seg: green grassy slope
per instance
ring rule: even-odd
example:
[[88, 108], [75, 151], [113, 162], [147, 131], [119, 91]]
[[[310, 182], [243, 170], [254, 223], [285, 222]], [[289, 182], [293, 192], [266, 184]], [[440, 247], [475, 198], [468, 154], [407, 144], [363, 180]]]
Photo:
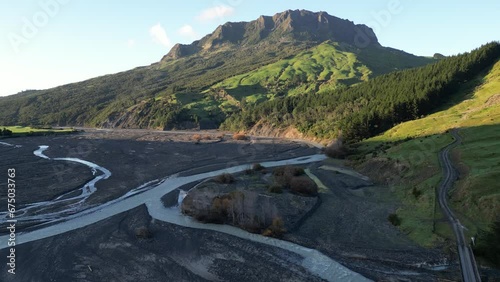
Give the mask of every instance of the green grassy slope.
[[[203, 91], [196, 91], [196, 89], [187, 89], [174, 94], [175, 98], [171, 98], [168, 94], [156, 96], [160, 100], [175, 100], [179, 109], [184, 111], [196, 122], [217, 125], [224, 121], [226, 117], [237, 111], [246, 105], [251, 105], [281, 97], [320, 93], [340, 87], [346, 87], [356, 83], [366, 81], [371, 78], [400, 68], [409, 68], [429, 64], [435, 60], [422, 57], [418, 57], [398, 50], [377, 46], [372, 46], [362, 49], [355, 48], [347, 44], [327, 41], [299, 53], [262, 66], [254, 70], [226, 78]], [[364, 59], [359, 61], [358, 56]]]
[[23, 127], [21, 126], [0, 126], [0, 129], [6, 129], [12, 131], [12, 133], [17, 134], [22, 134], [32, 132], [56, 132], [54, 131], [60, 132], [64, 132], [68, 133], [74, 131], [74, 129], [68, 128], [62, 129], [42, 128]]
[[498, 181], [500, 174], [500, 60], [488, 73], [478, 76], [464, 85], [448, 104], [443, 106], [441, 111], [417, 120], [402, 123], [381, 135], [361, 142], [358, 149], [370, 159], [359, 166], [369, 173], [382, 175], [384, 170], [395, 167], [399, 164], [404, 169], [392, 171], [394, 178], [388, 181], [402, 200], [402, 205], [396, 213], [402, 218], [401, 229], [416, 241], [424, 245], [431, 246], [443, 241], [443, 238], [454, 238], [436, 203], [435, 190], [441, 180], [442, 172], [438, 162], [437, 155], [440, 149], [452, 141], [447, 131], [453, 128], [459, 128], [459, 132], [463, 138], [463, 143], [453, 153], [454, 162], [461, 173], [461, 178], [456, 184], [452, 194], [452, 205], [458, 212], [461, 220], [468, 229], [468, 235], [475, 235], [479, 227], [483, 229], [493, 222], [500, 212], [500, 188]]
[[[324, 12], [316, 13], [304, 10], [288, 10], [270, 17], [262, 16], [251, 22], [225, 23], [206, 36], [187, 45], [177, 44], [158, 62], [151, 65], [40, 91], [33, 90], [6, 97], [0, 97], [0, 124], [11, 125], [76, 125], [135, 128], [191, 128], [204, 124], [216, 128], [232, 113], [242, 108], [244, 103], [252, 104], [278, 96], [303, 94], [341, 85], [350, 85], [387, 71], [430, 63], [432, 59], [417, 57], [397, 50], [381, 47], [372, 29], [364, 25], [357, 25], [350, 21], [334, 17]], [[360, 33], [365, 35], [367, 45], [361, 51], [355, 48]], [[320, 44], [333, 40], [338, 43]], [[212, 86], [221, 83], [219, 88]]]
[[457, 90], [480, 73], [491, 66], [500, 56], [500, 43], [489, 43], [468, 53], [447, 58], [430, 65], [412, 69], [407, 69], [378, 76], [365, 82], [331, 91], [284, 97], [249, 106], [224, 121], [223, 128], [231, 130], [256, 130], [260, 127], [272, 128], [279, 130], [290, 128], [295, 129], [304, 136], [318, 140], [327, 142], [339, 136], [350, 142], [372, 137], [385, 131], [404, 121], [413, 120], [434, 112], [444, 105], [455, 96]]
[[[232, 49], [200, 55], [196, 55], [172, 61], [167, 64], [162, 62], [115, 74], [99, 77], [46, 90], [32, 91], [11, 96], [0, 98], [0, 123], [8, 125], [78, 125], [101, 126], [126, 113], [131, 106], [141, 106], [144, 102], [156, 97], [169, 97], [178, 93], [200, 93], [203, 89], [235, 74], [239, 74], [251, 71], [263, 65], [275, 62], [285, 57], [292, 56], [302, 51], [308, 46], [309, 42], [296, 42], [296, 44], [282, 44], [270, 45], [255, 52], [246, 47]], [[148, 121], [139, 126], [139, 112], [129, 126], [134, 127], [153, 127], [162, 126], [161, 122], [156, 125], [154, 116], [147, 117]], [[163, 103], [159, 103], [153, 107], [169, 108], [167, 112], [172, 112], [178, 110], [177, 106], [172, 107]], [[197, 100], [203, 100], [205, 95], [197, 95]], [[165, 113], [161, 118], [167, 120]]]
[[237, 101], [243, 101], [247, 104], [253, 104], [278, 97], [304, 94], [319, 93], [340, 87], [344, 87], [368, 80], [373, 77], [399, 69], [415, 67], [431, 63], [431, 59], [416, 57], [394, 49], [377, 47], [370, 47], [362, 49], [357, 49], [347, 45], [328, 41], [290, 58], [284, 59], [272, 64], [267, 65], [250, 72], [227, 79], [211, 87], [210, 91], [225, 91]]
[[[227, 116], [241, 108], [241, 102], [252, 104], [280, 96], [296, 95], [328, 90], [336, 87], [350, 85], [398, 68], [408, 68], [429, 63], [434, 60], [415, 56], [388, 48], [373, 46], [360, 50], [345, 44], [341, 46], [336, 43], [298, 42], [291, 43], [265, 44], [256, 50], [254, 47], [226, 48], [216, 51], [170, 60], [120, 73], [105, 76], [41, 91], [30, 91], [16, 95], [0, 98], [0, 123], [8, 125], [54, 125], [59, 126], [76, 125], [141, 128], [171, 128], [185, 122], [198, 123], [210, 123], [212, 127], [217, 127]], [[388, 58], [382, 64], [371, 57]]]
[[38, 128], [18, 126], [0, 126], [0, 130], [1, 132], [6, 130], [10, 132], [7, 134], [4, 133], [3, 135], [0, 133], [0, 136], [7, 137], [12, 137], [30, 135], [56, 134], [67, 134], [76, 132], [76, 130], [72, 128]]
[[[318, 46], [295, 56], [260, 68], [254, 71], [227, 79], [213, 86], [212, 89], [217, 89], [221, 88], [225, 90], [236, 99], [241, 101], [243, 98], [247, 98], [248, 103], [258, 101], [260, 97], [265, 99], [284, 92], [288, 88], [301, 88], [305, 91], [311, 92], [315, 91], [317, 87], [323, 84], [330, 85], [340, 84], [349, 85], [358, 82], [367, 80], [372, 73], [372, 71], [358, 60], [355, 54], [350, 52], [340, 51], [337, 44], [332, 42], [326, 42]], [[292, 95], [297, 93], [297, 91], [292, 91]]]

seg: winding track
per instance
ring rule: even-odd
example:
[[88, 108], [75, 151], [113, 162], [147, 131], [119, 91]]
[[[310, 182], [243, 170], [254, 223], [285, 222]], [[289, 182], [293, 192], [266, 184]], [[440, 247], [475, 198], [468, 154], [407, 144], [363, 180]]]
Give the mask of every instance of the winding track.
[[462, 277], [464, 282], [474, 282], [481, 281], [472, 249], [465, 239], [463, 231], [463, 227], [448, 205], [447, 199], [448, 197], [448, 192], [453, 183], [457, 178], [457, 174], [451, 163], [449, 156], [449, 151], [461, 143], [461, 138], [458, 134], [456, 128], [450, 132], [455, 139], [455, 141], [444, 148], [439, 153], [439, 160], [442, 167], [443, 168], [444, 178], [438, 189], [438, 197], [440, 206], [450, 223], [455, 234], [460, 262]]

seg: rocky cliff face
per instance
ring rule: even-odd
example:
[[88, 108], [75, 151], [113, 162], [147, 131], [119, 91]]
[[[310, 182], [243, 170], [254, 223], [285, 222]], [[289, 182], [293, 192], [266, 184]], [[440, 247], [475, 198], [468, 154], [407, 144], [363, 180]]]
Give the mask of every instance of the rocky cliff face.
[[209, 51], [213, 51], [225, 47], [246, 47], [259, 44], [268, 43], [278, 43], [296, 41], [322, 42], [328, 40], [355, 45], [374, 45], [379, 46], [378, 40], [372, 29], [364, 25], [357, 25], [350, 21], [342, 19], [332, 16], [325, 12], [312, 12], [304, 10], [289, 10], [272, 16], [261, 16], [257, 20], [249, 22], [229, 22], [220, 26], [212, 33], [189, 45], [177, 44], [171, 50], [162, 60], [162, 61], [175, 59]]

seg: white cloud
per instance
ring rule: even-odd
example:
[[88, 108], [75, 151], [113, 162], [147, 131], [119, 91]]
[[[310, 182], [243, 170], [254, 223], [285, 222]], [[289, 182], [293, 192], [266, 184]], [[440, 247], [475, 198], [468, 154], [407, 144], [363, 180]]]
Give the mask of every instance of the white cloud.
[[191, 25], [187, 25], [189, 24], [182, 26], [178, 31], [179, 34], [190, 39], [190, 40], [194, 40], [198, 38], [198, 35]]
[[234, 8], [230, 7], [226, 5], [219, 5], [204, 10], [198, 15], [197, 19], [200, 21], [211, 21], [220, 18], [222, 18], [233, 15], [235, 11]]
[[167, 34], [165, 30], [161, 25], [162, 24], [158, 23], [150, 28], [150, 34], [155, 42], [165, 46], [166, 47], [171, 47], [172, 45], [172, 43]]
[[127, 42], [127, 46], [130, 48], [134, 47], [136, 43], [137, 42], [133, 39], [129, 39]]

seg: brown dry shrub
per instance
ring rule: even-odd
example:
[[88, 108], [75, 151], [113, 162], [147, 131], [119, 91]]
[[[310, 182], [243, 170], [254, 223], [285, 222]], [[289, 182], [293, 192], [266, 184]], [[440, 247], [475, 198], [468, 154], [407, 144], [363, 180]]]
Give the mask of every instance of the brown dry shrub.
[[153, 235], [152, 233], [147, 227], [143, 226], [135, 229], [135, 234], [136, 238], [143, 239], [148, 239], [153, 237]]
[[224, 174], [219, 175], [214, 178], [214, 181], [221, 184], [230, 184], [235, 182], [235, 178], [231, 174], [227, 173], [222, 173]]
[[290, 166], [282, 166], [284, 167], [279, 167], [274, 169], [273, 174], [275, 176], [281, 176], [285, 175], [294, 176], [299, 176], [304, 174], [305, 173], [304, 169], [300, 167]]
[[237, 133], [233, 135], [233, 139], [236, 140], [247, 140], [247, 136], [245, 134]]
[[271, 225], [266, 229], [262, 232], [262, 235], [269, 237], [281, 238], [286, 231], [286, 229], [284, 227], [284, 223], [282, 219], [283, 218], [277, 217], [275, 218], [274, 218]]
[[192, 136], [192, 140], [197, 141], [195, 142], [200, 142], [202, 138], [201, 135], [197, 134], [195, 134]]
[[227, 213], [227, 211], [224, 206], [225, 205], [223, 197], [217, 197], [213, 199], [211, 207], [207, 218], [206, 219], [207, 222], [216, 223], [223, 223]]
[[244, 197], [243, 193], [239, 191], [233, 191], [228, 194], [223, 195], [215, 197], [212, 201], [209, 211], [205, 214], [196, 218], [199, 220], [204, 222], [221, 224], [232, 220], [234, 223], [236, 218], [232, 218], [233, 214], [234, 205], [239, 202], [241, 202]]
[[284, 188], [289, 188], [291, 184], [292, 178], [303, 175], [305, 172], [303, 168], [291, 166], [285, 166], [283, 167], [279, 167], [274, 169], [273, 173], [274, 179], [275, 184], [280, 186]]
[[300, 177], [293, 177], [290, 182], [290, 190], [291, 192], [300, 194], [308, 196], [316, 196], [318, 193], [318, 188], [315, 182], [308, 177], [302, 176]]

